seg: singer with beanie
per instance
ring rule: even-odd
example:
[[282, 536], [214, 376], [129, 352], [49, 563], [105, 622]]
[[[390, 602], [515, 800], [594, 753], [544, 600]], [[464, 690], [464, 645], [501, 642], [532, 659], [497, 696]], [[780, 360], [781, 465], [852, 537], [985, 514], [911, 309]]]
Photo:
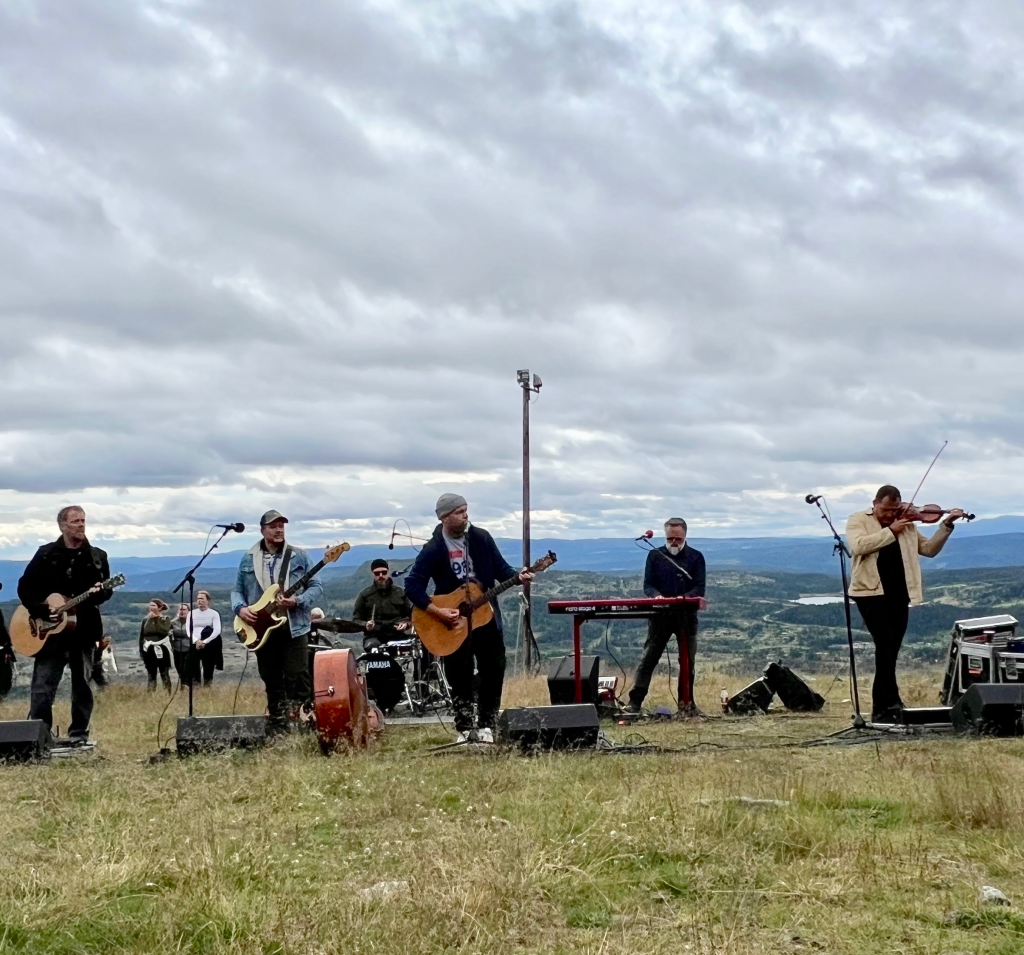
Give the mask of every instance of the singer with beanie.
[[[469, 522], [467, 500], [459, 494], [445, 493], [438, 499], [435, 510], [440, 522], [419, 554], [406, 578], [406, 593], [414, 606], [451, 625], [459, 619], [459, 610], [438, 607], [427, 593], [428, 583], [433, 582], [435, 594], [450, 594], [468, 580], [474, 580], [485, 590], [504, 580], [518, 576], [522, 582], [533, 578], [531, 574], [518, 572], [505, 561], [491, 535]], [[493, 730], [501, 700], [506, 660], [500, 611], [496, 601], [493, 605], [494, 619], [484, 626], [474, 629], [460, 647], [442, 660], [445, 676], [451, 688], [455, 707], [455, 726], [461, 742], [475, 738], [482, 742], [493, 742]], [[474, 662], [479, 679], [474, 701]]]
[[[678, 706], [681, 717], [702, 718], [693, 698], [693, 688], [698, 625], [697, 605], [679, 610], [660, 610], [649, 619], [647, 640], [629, 697], [629, 710], [638, 713], [648, 692], [653, 673], [672, 636], [676, 636], [679, 648]], [[648, 553], [643, 587], [646, 597], [705, 597], [706, 569], [703, 554], [686, 544], [687, 524], [682, 518], [672, 517], [664, 525], [666, 544]]]

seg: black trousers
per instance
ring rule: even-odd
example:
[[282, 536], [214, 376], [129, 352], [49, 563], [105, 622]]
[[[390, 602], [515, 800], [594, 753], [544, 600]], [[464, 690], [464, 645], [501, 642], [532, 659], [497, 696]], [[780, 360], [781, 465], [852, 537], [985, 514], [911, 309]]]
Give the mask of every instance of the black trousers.
[[310, 676], [308, 653], [308, 633], [292, 638], [288, 625], [284, 625], [272, 633], [267, 642], [256, 654], [259, 674], [265, 685], [271, 725], [278, 730], [287, 728], [289, 717], [303, 704], [312, 704], [312, 684]]
[[220, 648], [212, 641], [204, 645], [201, 650], [193, 648], [191, 660], [191, 673], [183, 682], [187, 685], [191, 682], [198, 684], [201, 678], [204, 687], [212, 684], [213, 676], [218, 656], [217, 652]]
[[457, 731], [464, 732], [474, 728], [474, 660], [479, 678], [476, 693], [477, 727], [494, 728], [501, 701], [506, 660], [503, 636], [494, 620], [473, 631], [455, 652], [442, 659], [443, 670], [452, 692], [455, 711], [454, 716]]
[[155, 690], [156, 686], [158, 672], [167, 691], [171, 689], [170, 669], [171, 661], [170, 652], [163, 647], [151, 647], [142, 651], [142, 659], [146, 669], [148, 678], [148, 689]]
[[188, 675], [187, 671], [188, 649], [173, 648], [173, 663], [179, 679], [182, 685], [188, 685]]
[[909, 604], [901, 600], [893, 600], [883, 596], [854, 598], [864, 623], [874, 642], [876, 660], [874, 681], [872, 687], [872, 717], [883, 716], [886, 711], [894, 707], [903, 707], [896, 678], [896, 668], [897, 660], [907, 628], [909, 615]]
[[679, 650], [680, 670], [677, 690], [679, 706], [684, 706], [693, 702], [693, 688], [697, 647], [698, 618], [695, 613], [666, 612], [657, 614], [649, 619], [647, 637], [642, 658], [629, 697], [631, 705], [639, 706], [647, 696], [653, 673], [672, 636], [677, 636]]
[[88, 675], [92, 665], [93, 639], [76, 634], [57, 634], [50, 637], [35, 657], [31, 687], [29, 719], [39, 719], [52, 729], [52, 705], [65, 668], [69, 667], [71, 678], [71, 722], [68, 732], [69, 736], [87, 736], [93, 707], [93, 693], [88, 681]]

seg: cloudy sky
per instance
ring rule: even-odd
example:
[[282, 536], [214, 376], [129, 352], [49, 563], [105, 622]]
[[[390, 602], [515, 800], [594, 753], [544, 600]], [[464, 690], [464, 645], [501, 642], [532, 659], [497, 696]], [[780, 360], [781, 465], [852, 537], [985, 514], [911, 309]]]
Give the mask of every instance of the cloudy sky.
[[254, 521], [270, 505], [288, 513], [297, 541], [384, 541], [397, 516], [422, 533], [441, 490], [463, 491], [479, 524], [513, 537], [520, 518], [521, 403], [515, 370], [527, 366], [545, 381], [533, 411], [535, 534], [570, 537], [633, 535], [671, 513], [683, 514], [701, 536], [819, 532], [803, 493], [825, 490], [838, 513], [853, 511], [887, 480], [911, 490], [944, 438], [951, 441], [922, 497], [988, 515], [1024, 512], [1022, 139], [1024, 132], [1024, 7], [1018, 1], [796, 0], [792, 2], [345, 0], [317, 3], [0, 0], [0, 395], [0, 556], [23, 556], [54, 534], [53, 513], [66, 502], [86, 502], [94, 536], [119, 555], [192, 552], [213, 521]]

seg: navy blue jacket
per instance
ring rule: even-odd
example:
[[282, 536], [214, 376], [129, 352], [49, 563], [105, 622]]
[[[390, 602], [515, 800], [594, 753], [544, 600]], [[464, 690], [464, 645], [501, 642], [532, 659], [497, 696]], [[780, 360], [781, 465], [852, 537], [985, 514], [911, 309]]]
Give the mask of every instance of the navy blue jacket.
[[667, 546], [660, 547], [648, 554], [646, 563], [643, 590], [648, 597], [664, 596], [668, 597], [681, 596], [705, 597], [706, 575], [705, 561], [702, 554], [685, 543], [682, 551], [674, 557], [668, 551]]
[[[404, 587], [407, 596], [416, 607], [425, 610], [431, 601], [426, 589], [429, 581], [433, 580], [435, 593], [446, 594], [456, 591], [461, 584], [451, 567], [448, 550], [442, 534], [442, 525], [438, 524], [427, 544], [423, 547], [405, 578]], [[482, 529], [471, 524], [466, 534], [469, 553], [474, 572], [473, 577], [485, 590], [516, 575], [518, 571], [505, 561], [491, 535]], [[495, 606], [495, 613], [499, 629], [501, 625], [500, 614]]]

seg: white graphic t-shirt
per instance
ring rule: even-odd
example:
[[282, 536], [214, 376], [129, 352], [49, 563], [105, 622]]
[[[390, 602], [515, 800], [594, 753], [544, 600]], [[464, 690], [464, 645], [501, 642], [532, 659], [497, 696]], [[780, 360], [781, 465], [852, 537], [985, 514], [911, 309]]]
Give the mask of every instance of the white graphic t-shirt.
[[449, 558], [453, 572], [459, 581], [464, 581], [473, 576], [473, 568], [468, 548], [468, 541], [466, 537], [455, 539], [443, 533], [444, 540], [448, 549]]

